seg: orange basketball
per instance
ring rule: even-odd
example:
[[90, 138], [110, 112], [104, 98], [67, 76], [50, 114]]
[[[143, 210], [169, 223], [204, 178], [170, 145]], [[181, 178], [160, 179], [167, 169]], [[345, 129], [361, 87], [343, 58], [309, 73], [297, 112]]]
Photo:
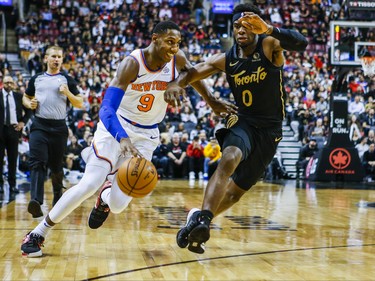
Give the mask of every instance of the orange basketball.
[[128, 195], [132, 197], [137, 198], [143, 197], [150, 193], [155, 187], [157, 183], [158, 179], [157, 172], [155, 166], [151, 162], [144, 158], [132, 157], [133, 158], [126, 159], [119, 169], [116, 178], [118, 185], [123, 192]]

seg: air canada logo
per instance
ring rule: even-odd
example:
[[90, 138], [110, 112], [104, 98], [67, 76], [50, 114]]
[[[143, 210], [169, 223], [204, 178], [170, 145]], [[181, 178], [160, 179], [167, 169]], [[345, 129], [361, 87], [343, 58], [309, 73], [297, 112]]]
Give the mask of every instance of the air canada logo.
[[332, 167], [339, 170], [346, 169], [344, 168], [348, 167], [351, 161], [351, 156], [349, 152], [346, 149], [342, 148], [336, 148], [330, 153], [329, 157], [329, 161]]

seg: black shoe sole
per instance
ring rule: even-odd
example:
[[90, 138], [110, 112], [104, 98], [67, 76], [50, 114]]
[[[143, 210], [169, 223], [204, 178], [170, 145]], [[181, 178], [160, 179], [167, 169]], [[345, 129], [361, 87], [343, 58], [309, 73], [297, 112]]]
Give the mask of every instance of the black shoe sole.
[[43, 216], [43, 212], [42, 212], [40, 204], [35, 200], [31, 200], [28, 205], [28, 211], [33, 217], [34, 218], [42, 217]]
[[185, 248], [187, 247], [189, 243], [188, 238], [188, 234], [186, 232], [185, 226], [184, 228], [180, 229], [177, 234], [176, 237], [176, 241], [177, 245], [181, 248]]
[[200, 224], [191, 231], [188, 238], [189, 243], [188, 248], [189, 251], [200, 254], [203, 254], [205, 250], [202, 244], [209, 240], [210, 236], [210, 231], [209, 226], [208, 226], [204, 224]]

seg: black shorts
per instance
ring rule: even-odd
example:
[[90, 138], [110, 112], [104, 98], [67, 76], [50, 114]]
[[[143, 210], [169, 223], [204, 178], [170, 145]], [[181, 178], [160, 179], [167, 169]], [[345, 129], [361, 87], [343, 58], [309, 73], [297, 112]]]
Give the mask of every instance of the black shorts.
[[277, 146], [282, 137], [282, 127], [270, 128], [256, 128], [247, 124], [245, 120], [238, 119], [238, 122], [231, 127], [221, 129], [216, 132], [216, 136], [223, 151], [228, 146], [235, 146], [242, 150], [243, 155], [240, 163], [232, 176], [233, 181], [243, 190], [249, 190], [259, 179], [264, 173], [266, 168], [272, 160], [276, 152]]

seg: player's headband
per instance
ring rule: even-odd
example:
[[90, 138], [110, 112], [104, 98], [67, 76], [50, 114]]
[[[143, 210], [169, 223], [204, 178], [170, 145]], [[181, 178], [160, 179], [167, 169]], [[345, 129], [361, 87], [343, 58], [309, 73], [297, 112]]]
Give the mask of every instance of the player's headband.
[[232, 23], [233, 23], [243, 16], [245, 14], [243, 12], [239, 12], [239, 13], [234, 14], [232, 18]]

